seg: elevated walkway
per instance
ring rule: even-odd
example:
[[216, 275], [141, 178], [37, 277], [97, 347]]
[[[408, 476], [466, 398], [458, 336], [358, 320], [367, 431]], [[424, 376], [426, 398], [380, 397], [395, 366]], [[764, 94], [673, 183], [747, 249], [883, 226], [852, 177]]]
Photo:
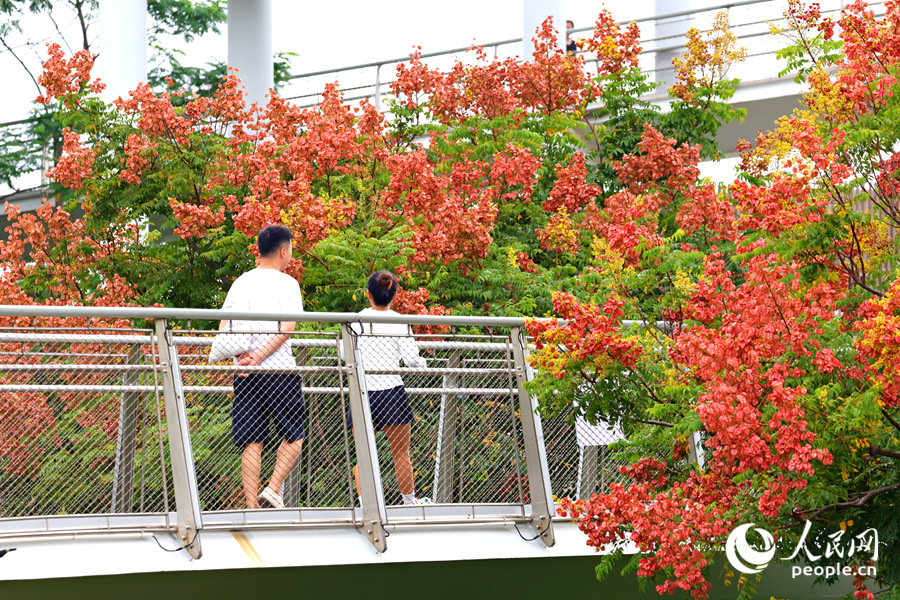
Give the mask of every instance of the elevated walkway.
[[[777, 118], [790, 113], [799, 106], [804, 86], [794, 83], [792, 73], [780, 78], [776, 76], [786, 65], [776, 57], [776, 52], [788, 43], [785, 39], [771, 33], [770, 26], [784, 27], [785, 0], [735, 0], [692, 7], [686, 2], [684, 10], [663, 13], [635, 20], [641, 28], [640, 68], [651, 74], [651, 80], [671, 83], [674, 77], [670, 61], [684, 51], [686, 31], [692, 26], [707, 32], [717, 12], [726, 11], [738, 44], [748, 49], [747, 60], [735, 66], [728, 76], [742, 80], [731, 103], [738, 108], [747, 108], [747, 118], [741, 123], [731, 123], [721, 128], [718, 137], [720, 150], [728, 157], [736, 157], [735, 144], [740, 137], [753, 141], [759, 131], [769, 129]], [[337, 82], [347, 103], [367, 99], [381, 109], [391, 96], [390, 86], [397, 65], [410, 60], [407, 55], [333, 69], [294, 74], [281, 91], [281, 95], [303, 108], [317, 106], [326, 84]], [[0, 189], [0, 196], [26, 211], [35, 209], [47, 192], [40, 173], [36, 171], [16, 183], [23, 192], [7, 195], [10, 191]], [[458, 60], [471, 60], [470, 45], [421, 55], [430, 66], [448, 69]], [[495, 57], [521, 56], [523, 51], [522, 39], [515, 38], [478, 44]], [[823, 15], [836, 15], [845, 5], [845, 0], [820, 0]], [[649, 100], [665, 108], [670, 100], [664, 85]], [[26, 120], [0, 124], [0, 129], [14, 133]], [[884, 0], [868, 2], [876, 15], [884, 14]], [[570, 30], [574, 38], [589, 34], [591, 27], [581, 27]], [[34, 161], [40, 162], [41, 149], [33, 148]], [[585, 67], [590, 71], [595, 68], [592, 58]]]
[[[541, 420], [526, 384], [530, 377], [523, 320], [517, 318], [398, 316], [314, 313], [268, 315], [189, 309], [0, 306], [0, 515], [0, 548], [16, 548], [0, 557], [0, 596], [92, 598], [126, 594], [129, 598], [183, 597], [206, 598], [273, 594], [341, 598], [426, 595], [430, 598], [572, 596], [605, 593], [628, 598], [637, 588], [633, 576], [614, 575], [601, 586], [592, 575], [598, 556], [574, 523], [555, 516], [555, 497], [589, 494], [619, 477], [617, 466], [603, 451], [586, 461], [584, 446], [607, 443], [613, 432], [574, 427], [570, 419]], [[307, 404], [304, 451], [282, 487], [286, 508], [248, 510], [241, 494], [240, 449], [231, 442], [232, 376], [249, 372], [300, 373]], [[431, 504], [402, 507], [386, 440], [375, 435], [366, 384], [370, 376], [402, 374], [414, 413], [411, 448], [419, 494], [432, 496]], [[270, 369], [207, 363], [214, 328], [220, 319], [301, 322], [291, 340], [296, 366]], [[388, 369], [364, 364], [359, 332], [368, 322], [391, 322], [432, 329], [414, 334], [427, 366]], [[760, 591], [799, 597], [831, 597], [789, 580], [787, 567], [769, 570]], [[350, 467], [357, 463], [361, 482], [359, 503]], [[263, 453], [263, 473], [271, 472], [273, 449]], [[356, 423], [351, 433], [345, 425], [348, 409]], [[729, 597], [722, 584], [712, 598]]]
[[[553, 479], [562, 496], [617, 476], [614, 464], [594, 464], [592, 474], [580, 473], [575, 429], [562, 418], [543, 424], [525, 384], [529, 377], [522, 319], [396, 316], [314, 313], [265, 315], [203, 310], [0, 306], [0, 317], [15, 317], [28, 325], [0, 329], [0, 395], [4, 417], [0, 425], [0, 546], [17, 546], [0, 564], [0, 580], [49, 576], [45, 561], [33, 562], [29, 555], [69, 551], [73, 543], [92, 545], [115, 539], [118, 554], [100, 562], [80, 551], [51, 573], [55, 576], [170, 570], [184, 560], [203, 569], [256, 565], [298, 565], [421, 560], [459, 560], [466, 557], [499, 558], [591, 554], [571, 524], [562, 547], [557, 546]], [[245, 372], [301, 375], [306, 403], [306, 437], [303, 451], [283, 487], [285, 509], [247, 510], [241, 492], [240, 449], [231, 442], [232, 377]], [[206, 363], [213, 331], [178, 328], [177, 323], [218, 323], [219, 319], [282, 321], [299, 321], [304, 329], [291, 338], [297, 366], [272, 369]], [[431, 504], [402, 507], [388, 447], [375, 433], [366, 390], [366, 377], [402, 374], [415, 415], [411, 447], [420, 496], [431, 496]], [[365, 367], [358, 345], [359, 329], [369, 322], [395, 322], [444, 330], [415, 335], [428, 366], [390, 370]], [[279, 558], [278, 544], [295, 544], [299, 538], [307, 541]], [[360, 499], [353, 484], [352, 465], [360, 466]], [[263, 472], [270, 472], [274, 456], [263, 454]], [[346, 428], [347, 413], [364, 426]], [[442, 539], [439, 547], [426, 551], [435, 535]], [[158, 552], [153, 560], [137, 559], [149, 551]], [[262, 550], [256, 549], [253, 538], [266, 540]], [[374, 337], [375, 343], [390, 343], [391, 338]], [[159, 552], [158, 543], [176, 553]]]
[[[703, 33], [708, 32], [717, 13], [723, 11], [728, 15], [730, 27], [737, 39], [737, 45], [747, 48], [747, 59], [733, 67], [726, 77], [739, 79], [740, 83], [731, 101], [736, 108], [747, 108], [747, 118], [741, 123], [731, 123], [720, 128], [718, 139], [720, 148], [727, 158], [736, 156], [735, 145], [741, 137], [753, 141], [759, 131], [770, 129], [776, 119], [799, 107], [805, 86], [793, 82], [794, 73], [778, 78], [786, 63], [776, 57], [776, 52], [788, 44], [788, 39], [772, 33], [771, 26], [785, 28], [787, 24], [783, 16], [787, 4], [785, 0], [737, 0], [729, 2], [683, 2], [683, 8], [633, 20], [640, 26], [642, 51], [639, 58], [639, 67], [650, 75], [651, 81], [662, 82], [662, 86], [647, 99], [665, 109], [671, 100], [666, 87], [674, 82], [673, 59], [685, 51], [686, 31], [693, 26]], [[335, 69], [295, 74], [280, 93], [303, 107], [316, 106], [326, 83], [337, 82], [348, 103], [368, 99], [380, 108], [391, 98], [390, 87], [397, 64], [409, 61], [409, 57], [397, 57]], [[423, 61], [433, 67], [449, 70], [456, 60], [471, 61], [470, 47], [460, 47], [444, 51], [422, 53]], [[523, 53], [522, 39], [515, 38], [476, 44], [485, 48], [488, 54], [498, 58], [521, 57]], [[847, 3], [843, 0], [820, 0], [822, 15], [837, 16]], [[592, 27], [581, 27], [570, 30], [573, 40], [591, 33]], [[868, 3], [877, 16], [884, 14], [884, 2], [875, 0]], [[595, 72], [596, 59], [588, 58], [585, 65], [588, 72]]]

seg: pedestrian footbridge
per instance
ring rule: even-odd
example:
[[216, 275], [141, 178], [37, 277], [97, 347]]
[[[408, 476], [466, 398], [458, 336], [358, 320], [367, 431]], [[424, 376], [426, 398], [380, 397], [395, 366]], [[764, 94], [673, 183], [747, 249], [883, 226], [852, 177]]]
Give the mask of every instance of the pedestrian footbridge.
[[[606, 447], [621, 435], [613, 428], [587, 424], [571, 415], [542, 420], [529, 391], [528, 341], [522, 318], [359, 315], [334, 313], [254, 314], [215, 310], [0, 306], [0, 551], [1, 598], [87, 598], [232, 597], [239, 594], [338, 597], [424, 595], [430, 598], [634, 595], [634, 571], [597, 583], [593, 573], [598, 557], [574, 523], [555, 515], [555, 498], [589, 494], [621, 476]], [[241, 489], [241, 451], [230, 439], [234, 375], [267, 371], [301, 375], [306, 403], [306, 434], [302, 453], [283, 485], [284, 509], [247, 510]], [[367, 376], [402, 375], [414, 413], [411, 447], [417, 491], [434, 502], [403, 507], [384, 435], [374, 433], [366, 386]], [[268, 369], [207, 362], [220, 319], [252, 328], [251, 320], [299, 322], [290, 340], [296, 365]], [[408, 324], [427, 366], [386, 369], [363, 363], [359, 335], [372, 321]], [[786, 569], [769, 569], [759, 593], [783, 593], [786, 585], [796, 597], [814, 597], [806, 586], [789, 582]], [[275, 443], [263, 451], [262, 474], [272, 473]], [[354, 463], [360, 468], [360, 498], [351, 473]], [[347, 412], [353, 416], [354, 429], [346, 427]]]
[[[555, 517], [554, 497], [586, 493], [619, 476], [617, 468], [592, 446], [616, 439], [613, 431], [582, 426], [581, 437], [593, 435], [585, 469], [585, 446], [579, 447], [575, 427], [562, 418], [543, 422], [524, 383], [529, 379], [528, 346], [521, 318], [396, 316], [314, 313], [266, 315], [204, 310], [4, 306], [0, 314], [0, 448], [0, 548], [17, 548], [0, 559], [0, 581], [132, 573], [326, 565], [588, 556], [594, 554], [573, 524]], [[241, 491], [240, 450], [231, 441], [232, 379], [237, 372], [297, 373], [302, 377], [307, 409], [304, 450], [283, 486], [285, 509], [247, 510]], [[414, 411], [411, 448], [418, 494], [432, 498], [429, 504], [403, 507], [384, 435], [374, 435], [367, 397], [366, 375], [401, 374]], [[300, 322], [290, 341], [297, 364], [290, 368], [237, 367], [227, 363], [208, 364], [209, 347], [220, 319]], [[428, 366], [387, 371], [364, 366], [357, 345], [359, 331], [369, 322], [399, 322], [421, 329], [414, 337]], [[264, 451], [262, 472], [271, 474], [275, 443]], [[353, 483], [352, 465], [359, 464], [360, 498]], [[346, 428], [347, 412], [363, 427]]]

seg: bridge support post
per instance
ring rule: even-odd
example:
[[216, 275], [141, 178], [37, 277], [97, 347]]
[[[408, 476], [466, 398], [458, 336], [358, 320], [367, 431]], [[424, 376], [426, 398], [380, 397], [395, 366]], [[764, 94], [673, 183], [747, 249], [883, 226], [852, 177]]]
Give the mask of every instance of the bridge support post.
[[[442, 393], [439, 419], [434, 478], [435, 503], [449, 503], [453, 501], [456, 427], [458, 413], [458, 404], [457, 393]], [[443, 388], [455, 388], [460, 387], [460, 375], [453, 373], [443, 376]], [[448, 368], [461, 368], [460, 350], [455, 349], [450, 352]]]
[[515, 368], [521, 422], [532, 511], [531, 516], [531, 524], [537, 534], [549, 548], [556, 543], [551, 520], [553, 515], [554, 506], [541, 421], [536, 411], [537, 406], [524, 385], [530, 378], [526, 359], [527, 353], [521, 327], [512, 327], [510, 332]]
[[167, 428], [176, 505], [176, 541], [196, 560], [202, 556], [199, 533], [202, 528], [202, 521], [196, 476], [194, 466], [180, 367], [176, 348], [169, 338], [165, 319], [157, 319], [155, 323], [156, 341], [163, 381], [164, 402], [166, 411]]
[[274, 71], [272, 29], [273, 15], [272, 0], [230, 0], [227, 4], [228, 66], [238, 70], [238, 75], [246, 89], [246, 103], [247, 107], [254, 103], [264, 109], [267, 103], [266, 95], [274, 85]]
[[380, 470], [378, 459], [371, 413], [368, 401], [364, 366], [349, 325], [342, 322], [341, 330], [349, 387], [349, 396], [350, 410], [353, 423], [353, 434], [356, 452], [363, 520], [362, 526], [366, 535], [378, 552], [384, 552], [387, 548], [383, 524], [387, 522]]
[[[134, 493], [135, 451], [137, 431], [138, 406], [143, 394], [135, 391], [124, 391], [121, 396], [119, 423], [117, 435], [116, 451], [113, 484], [111, 512], [116, 513], [131, 512]], [[129, 365], [141, 364], [141, 348], [139, 344], [130, 345], [127, 361]], [[123, 385], [130, 386], [138, 384], [140, 376], [134, 372], [126, 372], [123, 376]]]

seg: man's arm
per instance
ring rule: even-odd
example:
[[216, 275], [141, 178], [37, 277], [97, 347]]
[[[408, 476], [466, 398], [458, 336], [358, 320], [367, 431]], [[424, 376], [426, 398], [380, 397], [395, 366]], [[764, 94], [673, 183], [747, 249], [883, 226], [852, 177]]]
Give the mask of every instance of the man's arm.
[[238, 359], [238, 365], [243, 366], [256, 366], [279, 349], [285, 343], [291, 338], [291, 335], [295, 328], [296, 322], [281, 321], [280, 324], [280, 331], [287, 332], [272, 335], [265, 345], [260, 349], [254, 352], [247, 352], [241, 355]]

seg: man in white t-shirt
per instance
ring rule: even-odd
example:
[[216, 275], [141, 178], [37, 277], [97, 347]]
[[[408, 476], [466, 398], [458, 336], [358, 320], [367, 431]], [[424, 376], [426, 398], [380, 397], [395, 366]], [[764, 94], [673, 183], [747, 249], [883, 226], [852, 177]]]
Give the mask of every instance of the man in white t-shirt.
[[[242, 485], [248, 508], [284, 508], [284, 503], [280, 494], [281, 486], [300, 454], [304, 436], [305, 404], [299, 374], [261, 373], [234, 376], [234, 400], [232, 408], [232, 429], [235, 444], [243, 447], [241, 466]], [[261, 313], [294, 313], [304, 311], [299, 283], [284, 272], [292, 257], [292, 233], [282, 225], [269, 225], [260, 232], [257, 240], [260, 256], [258, 267], [238, 277], [232, 285], [223, 304], [223, 309]], [[250, 321], [252, 334], [249, 350], [236, 358], [237, 365], [276, 368], [292, 368], [296, 366], [288, 341], [297, 323], [286, 321]], [[277, 451], [273, 474], [264, 490], [259, 492], [261, 461], [264, 444], [269, 441], [269, 420], [274, 421], [276, 430], [282, 441]]]

